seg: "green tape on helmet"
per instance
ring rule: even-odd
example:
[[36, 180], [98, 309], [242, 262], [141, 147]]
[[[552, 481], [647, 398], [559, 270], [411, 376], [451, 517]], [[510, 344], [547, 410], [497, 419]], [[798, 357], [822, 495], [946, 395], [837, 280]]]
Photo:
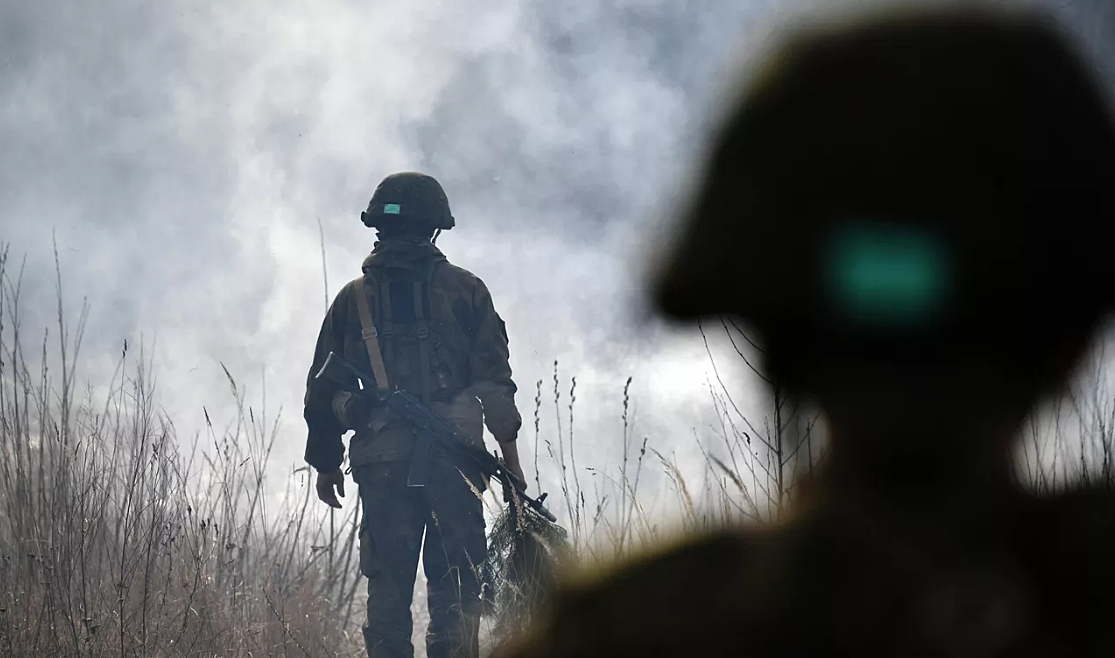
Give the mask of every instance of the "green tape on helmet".
[[401, 208], [400, 204], [393, 204], [389, 203], [384, 205], [384, 214], [393, 214], [397, 215], [401, 213]]
[[953, 270], [950, 255], [944, 243], [934, 235], [914, 227], [877, 223], [855, 223], [840, 227], [829, 244], [826, 277], [827, 288], [839, 313], [854, 322], [879, 326], [917, 326], [926, 324], [939, 316], [947, 302], [953, 283]]

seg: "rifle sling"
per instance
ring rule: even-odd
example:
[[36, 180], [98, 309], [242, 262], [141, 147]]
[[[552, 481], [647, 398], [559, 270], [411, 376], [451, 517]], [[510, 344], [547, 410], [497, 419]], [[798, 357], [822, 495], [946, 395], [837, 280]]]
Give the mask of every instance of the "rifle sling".
[[377, 331], [373, 322], [370, 310], [366, 286], [363, 282], [356, 294], [357, 308], [362, 330], [361, 334], [365, 343], [377, 388], [381, 391], [389, 391], [389, 385], [387, 374], [379, 344]]

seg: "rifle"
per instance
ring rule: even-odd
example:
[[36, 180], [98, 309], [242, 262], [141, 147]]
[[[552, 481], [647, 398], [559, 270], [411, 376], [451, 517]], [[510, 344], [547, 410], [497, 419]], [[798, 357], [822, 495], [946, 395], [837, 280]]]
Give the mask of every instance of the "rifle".
[[[537, 499], [526, 495], [524, 484], [506, 470], [502, 462], [484, 449], [472, 445], [469, 438], [456, 426], [439, 416], [412, 394], [399, 388], [384, 392], [365, 385], [369, 378], [352, 364], [331, 350], [314, 379], [325, 379], [349, 392], [386, 406], [389, 411], [411, 423], [416, 430], [417, 439], [408, 474], [408, 486], [425, 486], [430, 454], [435, 441], [441, 444], [453, 454], [459, 455], [472, 461], [486, 477], [496, 479], [506, 489], [511, 488], [526, 505], [551, 522], [556, 524], [556, 517], [543, 504], [548, 494], [542, 493]], [[358, 388], [344, 385], [339, 378], [331, 375], [339, 366], [357, 378]]]

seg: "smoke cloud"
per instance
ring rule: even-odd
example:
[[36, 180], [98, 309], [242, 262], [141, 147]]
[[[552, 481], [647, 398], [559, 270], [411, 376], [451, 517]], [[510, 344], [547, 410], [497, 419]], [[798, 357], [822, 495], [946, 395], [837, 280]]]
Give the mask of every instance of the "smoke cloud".
[[[554, 361], [558, 361], [565, 430], [571, 375], [578, 377], [574, 415], [578, 457], [583, 464], [605, 468], [619, 456], [623, 385], [631, 375], [635, 433], [689, 463], [701, 458], [693, 437], [715, 419], [706, 384], [713, 377], [701, 335], [644, 321], [641, 282], [644, 258], [683, 193], [730, 66], [740, 52], [756, 47], [780, 3], [641, 0], [567, 2], [471, 0], [344, 2], [167, 0], [158, 3], [3, 0], [0, 13], [0, 231], [17, 261], [27, 255], [22, 278], [23, 331], [38, 332], [53, 321], [55, 279], [52, 240], [56, 240], [65, 302], [75, 315], [84, 296], [91, 309], [79, 375], [95, 384], [107, 380], [125, 342], [146, 347], [159, 377], [160, 400], [183, 437], [202, 431], [205, 414], [227, 419], [233, 407], [221, 363], [244, 385], [257, 405], [266, 386], [268, 412], [281, 411], [279, 455], [284, 474], [300, 464], [305, 434], [300, 412], [304, 380], [325, 304], [358, 270], [375, 237], [357, 219], [379, 179], [397, 170], [422, 170], [440, 178], [459, 223], [438, 242], [452, 261], [484, 277], [508, 326], [529, 446], [536, 381], [552, 399]], [[1077, 1], [1056, 8], [1109, 73], [1115, 68], [1115, 4]], [[746, 411], [760, 418], [765, 404], [759, 382], [720, 344], [719, 372]], [[541, 419], [545, 434], [557, 423], [551, 406]]]

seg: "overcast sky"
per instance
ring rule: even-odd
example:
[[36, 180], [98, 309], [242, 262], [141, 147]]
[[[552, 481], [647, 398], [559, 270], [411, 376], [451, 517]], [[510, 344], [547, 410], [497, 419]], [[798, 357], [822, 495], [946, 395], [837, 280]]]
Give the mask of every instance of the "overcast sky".
[[[256, 402], [265, 375], [270, 410], [284, 406], [279, 455], [284, 468], [301, 464], [303, 383], [325, 302], [318, 222], [324, 230], [329, 297], [354, 276], [375, 238], [357, 219], [379, 179], [397, 170], [423, 170], [442, 180], [459, 226], [438, 240], [450, 259], [484, 277], [509, 328], [520, 405], [530, 424], [536, 379], [550, 381], [552, 362], [578, 377], [578, 433], [583, 463], [605, 468], [618, 454], [621, 387], [630, 374], [639, 435], [694, 459], [692, 430], [708, 420], [707, 359], [698, 334], [670, 333], [638, 322], [640, 260], [699, 150], [722, 73], [735, 56], [757, 45], [777, 0], [468, 0], [160, 1], [0, 0], [0, 239], [28, 261], [24, 278], [25, 330], [43, 327], [53, 303], [52, 232], [57, 234], [68, 305], [75, 313], [83, 296], [92, 305], [82, 373], [96, 383], [106, 376], [124, 340], [153, 342], [162, 402], [185, 437], [201, 429], [203, 405], [227, 421], [230, 402], [218, 362], [226, 364]], [[1115, 2], [1049, 0], [1109, 68], [1115, 39]], [[744, 403], [757, 405], [754, 381], [732, 366]], [[543, 432], [553, 431], [552, 408], [543, 419]]]

